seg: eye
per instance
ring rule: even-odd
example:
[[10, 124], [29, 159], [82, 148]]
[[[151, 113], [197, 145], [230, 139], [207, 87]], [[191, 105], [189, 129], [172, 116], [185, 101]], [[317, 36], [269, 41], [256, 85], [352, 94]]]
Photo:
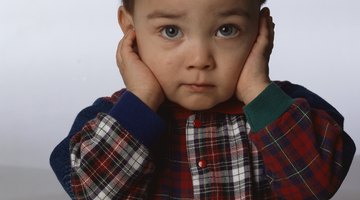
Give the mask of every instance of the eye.
[[161, 29], [161, 32], [162, 36], [163, 36], [168, 39], [176, 39], [182, 36], [182, 33], [178, 27], [173, 25], [168, 25], [170, 26], [166, 26]]
[[224, 25], [219, 28], [216, 34], [216, 36], [222, 37], [225, 38], [232, 38], [236, 37], [239, 33], [239, 29], [234, 25], [229, 24], [225, 25]]

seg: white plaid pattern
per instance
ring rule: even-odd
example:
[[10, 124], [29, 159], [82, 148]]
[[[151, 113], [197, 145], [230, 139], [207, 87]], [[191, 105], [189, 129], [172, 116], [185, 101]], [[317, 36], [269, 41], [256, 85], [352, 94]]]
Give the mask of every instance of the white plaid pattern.
[[[71, 157], [72, 166], [78, 177], [82, 180], [84, 192], [86, 195], [86, 199], [95, 199], [100, 200], [121, 199], [121, 197], [116, 196], [121, 188], [130, 187], [136, 173], [140, 176], [145, 176], [152, 173], [154, 169], [153, 163], [149, 161], [149, 154], [148, 150], [129, 135], [111, 116], [104, 114], [100, 114], [97, 118], [89, 122], [94, 129], [95, 133], [95, 136], [91, 130], [84, 130], [81, 132], [82, 136], [86, 140], [80, 145], [76, 145], [72, 148]], [[98, 158], [105, 154], [105, 155], [109, 155], [113, 154], [117, 156], [107, 157], [113, 160], [105, 160], [104, 163], [97, 163]], [[116, 163], [117, 167], [121, 166], [121, 172], [116, 171], [113, 165], [107, 163]], [[143, 194], [146, 194], [145, 189], [149, 181], [143, 181]], [[148, 168], [144, 170], [144, 166], [148, 166]], [[84, 173], [87, 172], [92, 172], [92, 174]], [[80, 151], [82, 155], [78, 155]], [[82, 166], [78, 166], [80, 162]], [[140, 170], [142, 174], [138, 174]]]
[[[217, 119], [209, 119], [209, 116], [203, 116], [199, 114], [190, 116], [187, 121], [186, 130], [186, 134], [188, 157], [193, 181], [194, 199], [221, 199], [225, 198], [238, 199], [253, 199], [252, 194], [263, 188], [266, 181], [260, 176], [264, 174], [262, 166], [262, 162], [259, 158], [258, 152], [254, 145], [249, 141], [247, 128], [245, 118], [238, 115], [216, 115]], [[209, 166], [203, 169], [198, 166], [198, 162], [202, 159], [207, 160]], [[193, 126], [195, 119], [203, 122], [205, 128], [196, 128]], [[209, 149], [218, 149], [218, 151], [209, 152]]]

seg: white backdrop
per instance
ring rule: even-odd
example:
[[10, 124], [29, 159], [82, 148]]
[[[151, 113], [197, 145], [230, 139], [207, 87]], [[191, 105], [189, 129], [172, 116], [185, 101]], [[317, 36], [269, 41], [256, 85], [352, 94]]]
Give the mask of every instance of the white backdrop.
[[[122, 34], [117, 24], [117, 0], [108, 1], [92, 0], [0, 0], [0, 165], [48, 168], [48, 157], [53, 148], [68, 132], [75, 116], [80, 110], [93, 102], [97, 97], [107, 95], [123, 87], [115, 62], [115, 51]], [[358, 8], [360, 4], [358, 0], [327, 0], [321, 1], [313, 0], [291, 1], [269, 0], [267, 5], [271, 8], [276, 26], [276, 36], [275, 47], [271, 61], [271, 75], [272, 79], [287, 80], [302, 84], [326, 99], [346, 117], [345, 129], [360, 147], [359, 125], [360, 113], [359, 105], [360, 99], [359, 62], [360, 28]]]

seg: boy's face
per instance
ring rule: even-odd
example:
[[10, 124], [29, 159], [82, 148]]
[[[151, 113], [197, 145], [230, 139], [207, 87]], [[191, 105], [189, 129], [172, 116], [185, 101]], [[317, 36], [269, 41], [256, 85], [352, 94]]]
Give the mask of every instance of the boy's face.
[[130, 17], [136, 32], [139, 55], [143, 61], [151, 70], [159, 82], [167, 98], [172, 101], [190, 110], [201, 110], [208, 109], [231, 98], [234, 94], [241, 71], [257, 35], [260, 5], [259, 0], [139, 0], [135, 0], [134, 14]]

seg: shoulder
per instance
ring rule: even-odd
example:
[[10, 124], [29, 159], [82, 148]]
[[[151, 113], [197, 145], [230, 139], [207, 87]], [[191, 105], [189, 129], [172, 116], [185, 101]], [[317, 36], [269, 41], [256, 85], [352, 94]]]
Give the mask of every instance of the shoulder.
[[72, 126], [69, 135], [71, 136], [75, 134], [77, 132], [81, 130], [85, 123], [93, 119], [100, 113], [108, 113], [114, 106], [119, 100], [126, 90], [127, 89], [123, 89], [113, 93], [111, 96], [109, 96], [97, 98], [93, 104], [83, 109], [78, 113]]
[[120, 90], [115, 92], [111, 95], [110, 96], [100, 97], [95, 100], [93, 104], [89, 106], [82, 110], [79, 114], [83, 112], [87, 113], [87, 112], [91, 111], [104, 112], [108, 112], [108, 110], [112, 108], [120, 99], [122, 96], [126, 91], [126, 89], [122, 89]]
[[342, 128], [344, 119], [342, 115], [329, 103], [323, 98], [303, 86], [289, 82], [290, 81], [274, 81], [286, 94], [292, 98], [301, 98], [305, 99], [312, 108], [324, 110], [325, 111], [336, 120], [338, 124], [340, 124]]

